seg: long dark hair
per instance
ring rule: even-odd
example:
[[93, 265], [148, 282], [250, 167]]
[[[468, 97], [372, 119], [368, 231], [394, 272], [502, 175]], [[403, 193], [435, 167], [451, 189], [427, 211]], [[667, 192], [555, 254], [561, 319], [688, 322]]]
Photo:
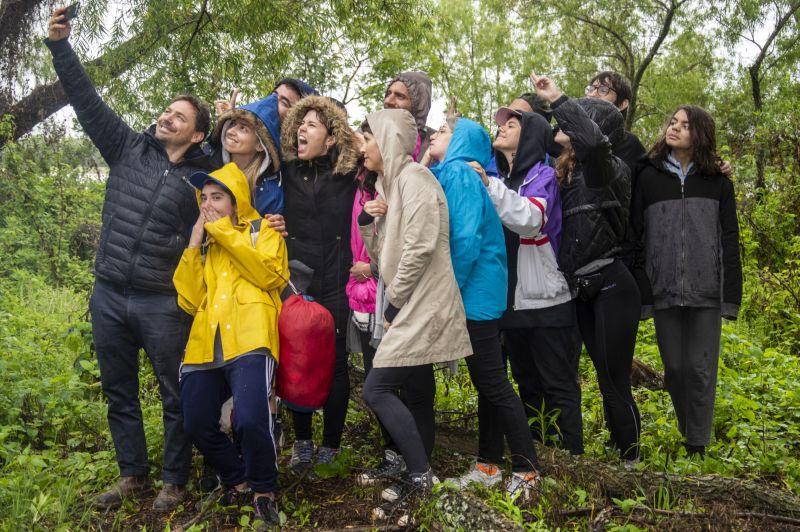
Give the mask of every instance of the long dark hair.
[[559, 187], [564, 187], [571, 184], [573, 175], [578, 162], [574, 148], [570, 145], [564, 149], [556, 161], [555, 170]]
[[716, 130], [714, 118], [700, 106], [682, 105], [677, 108], [669, 117], [657, 141], [647, 155], [651, 160], [666, 161], [671, 149], [666, 143], [666, 138], [670, 122], [677, 112], [682, 110], [686, 113], [689, 124], [692, 162], [701, 174], [708, 175], [716, 175], [719, 171], [719, 158], [716, 152]]
[[[378, 177], [378, 173], [368, 170], [364, 164], [363, 154], [359, 153], [358, 162], [359, 171], [357, 173], [356, 183], [360, 189], [369, 194], [374, 196], [376, 192], [376, 184]], [[362, 133], [366, 133], [373, 134], [371, 129], [366, 119], [365, 119], [359, 128]]]

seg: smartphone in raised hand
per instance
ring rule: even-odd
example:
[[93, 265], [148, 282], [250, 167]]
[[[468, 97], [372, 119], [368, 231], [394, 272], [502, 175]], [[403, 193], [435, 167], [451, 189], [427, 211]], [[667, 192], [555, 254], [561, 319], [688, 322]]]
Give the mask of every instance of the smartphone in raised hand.
[[77, 17], [80, 6], [80, 2], [75, 2], [67, 7], [63, 13], [64, 21], [68, 21], [73, 19]]

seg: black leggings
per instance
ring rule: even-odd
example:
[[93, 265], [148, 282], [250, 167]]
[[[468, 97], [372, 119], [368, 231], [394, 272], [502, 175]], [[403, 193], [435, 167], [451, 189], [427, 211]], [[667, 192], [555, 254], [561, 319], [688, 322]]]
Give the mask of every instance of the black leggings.
[[[435, 395], [435, 382], [431, 374], [431, 378], [413, 379], [400, 390], [398, 395], [403, 402], [408, 407], [417, 423], [427, 427], [429, 423], [428, 419], [430, 410], [431, 397]], [[376, 349], [368, 344], [371, 333], [361, 333], [361, 340], [366, 377], [371, 372]], [[423, 440], [429, 460], [433, 450], [435, 438], [434, 423], [430, 422], [431, 430], [424, 429]], [[399, 449], [381, 421], [378, 421], [385, 448], [399, 452]]]
[[[334, 448], [339, 448], [344, 427], [348, 406], [350, 390], [350, 385], [348, 369], [348, 356], [345, 338], [336, 336], [336, 362], [329, 396], [325, 404], [323, 418], [324, 424], [322, 446]], [[311, 440], [313, 436], [312, 425], [313, 413], [305, 413], [292, 411], [295, 436], [295, 440]]]
[[[429, 469], [429, 457], [433, 447], [435, 422], [434, 413], [435, 382], [432, 363], [418, 366], [373, 368], [367, 378], [363, 390], [363, 398], [368, 407], [372, 409], [390, 435], [402, 454], [411, 473], [423, 473]], [[418, 404], [405, 404], [398, 395], [399, 390], [410, 384], [418, 385], [420, 390], [429, 390], [428, 396], [416, 398]]]
[[478, 449], [478, 460], [485, 463], [502, 464], [504, 451], [503, 436], [505, 434], [512, 456], [512, 470], [516, 472], [525, 472], [539, 469], [536, 453], [522, 402], [510, 383], [502, 354], [497, 320], [474, 321], [467, 319], [467, 328], [474, 354], [466, 358], [466, 362], [472, 382], [478, 393], [479, 444]]
[[641, 300], [637, 285], [633, 277], [621, 261], [618, 260], [602, 269], [603, 283], [599, 294], [589, 301], [576, 299], [578, 322], [585, 346], [597, 372], [599, 386], [603, 399], [606, 422], [611, 434], [611, 438], [623, 459], [637, 459], [639, 454], [640, 416], [632, 394], [630, 376], [641, 305]]

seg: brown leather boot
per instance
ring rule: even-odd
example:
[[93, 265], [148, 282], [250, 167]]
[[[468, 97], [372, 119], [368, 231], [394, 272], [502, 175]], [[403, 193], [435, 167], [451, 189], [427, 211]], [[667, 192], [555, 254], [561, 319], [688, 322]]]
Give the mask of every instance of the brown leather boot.
[[186, 496], [187, 492], [185, 486], [175, 484], [165, 483], [164, 484], [153, 503], [153, 509], [157, 511], [170, 511], [175, 509], [178, 505], [182, 503]]
[[119, 478], [118, 482], [107, 491], [97, 496], [94, 502], [95, 506], [102, 509], [111, 509], [119, 507], [124, 499], [136, 498], [150, 491], [152, 486], [147, 476], [124, 476]]

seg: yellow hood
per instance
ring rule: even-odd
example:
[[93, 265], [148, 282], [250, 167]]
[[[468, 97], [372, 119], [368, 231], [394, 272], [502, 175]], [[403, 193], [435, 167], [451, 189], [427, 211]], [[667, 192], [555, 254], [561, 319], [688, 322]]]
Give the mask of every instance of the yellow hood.
[[190, 182], [197, 190], [197, 194], [198, 206], [201, 202], [201, 198], [200, 193], [203, 185], [209, 181], [215, 182], [219, 185], [228, 190], [234, 197], [236, 201], [237, 211], [238, 217], [241, 222], [251, 222], [261, 217], [252, 205], [250, 197], [250, 191], [247, 179], [244, 174], [235, 163], [228, 163], [219, 169], [210, 173], [200, 172], [193, 173], [190, 178]]

